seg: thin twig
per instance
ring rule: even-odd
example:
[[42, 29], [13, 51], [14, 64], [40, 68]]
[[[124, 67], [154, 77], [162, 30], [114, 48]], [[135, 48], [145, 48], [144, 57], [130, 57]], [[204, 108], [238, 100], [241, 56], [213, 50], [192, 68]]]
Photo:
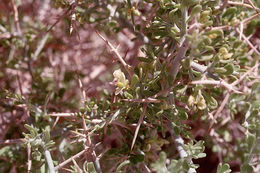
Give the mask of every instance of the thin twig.
[[[214, 116], [212, 121], [211, 121], [210, 125], [208, 129], [208, 133], [210, 131], [217, 118], [221, 112], [224, 108], [224, 107], [226, 104], [230, 96], [230, 93], [227, 93], [227, 94], [222, 102], [220, 106], [217, 110], [217, 111]], [[237, 80], [232, 83], [231, 86], [234, 86], [238, 84], [242, 81], [243, 81], [244, 78], [255, 70], [258, 66], [258, 64], [257, 64], [249, 70]]]
[[212, 121], [211, 121], [210, 125], [208, 129], [208, 131], [209, 133], [211, 129], [215, 122], [215, 121], [218, 117], [221, 112], [224, 108], [230, 96], [230, 93], [228, 92], [225, 97], [217, 111], [214, 116]]
[[50, 34], [48, 33], [45, 34], [45, 35], [40, 41], [37, 46], [37, 48], [34, 53], [32, 59], [32, 61], [38, 60], [37, 59], [40, 53], [43, 49], [48, 39]]
[[12, 139], [4, 140], [0, 140], [0, 145], [10, 145], [14, 144], [23, 143], [24, 139], [22, 138], [20, 139]]
[[16, 32], [17, 32], [19, 36], [21, 35], [21, 31], [19, 21], [19, 16], [17, 6], [15, 2], [13, 1], [15, 0], [11, 0], [12, 7], [14, 14], [14, 19]]
[[239, 2], [232, 1], [228, 1], [228, 4], [231, 5], [243, 6], [249, 8], [257, 10], [255, 11], [260, 11], [260, 9], [254, 6], [251, 6], [251, 5]]
[[[246, 24], [252, 20], [260, 16], [259, 12], [258, 14], [255, 14], [247, 18], [242, 21], [245, 25]], [[239, 25], [238, 23], [236, 26]]]
[[197, 63], [193, 61], [191, 63], [191, 67], [200, 72], [203, 73], [207, 71], [207, 66], [202, 65]]
[[61, 20], [63, 18], [67, 15], [68, 15], [70, 11], [76, 7], [76, 4], [75, 3], [71, 3], [68, 9], [60, 16], [56, 22], [52, 25], [51, 26], [46, 32], [46, 34], [50, 32]]
[[78, 114], [76, 113], [50, 113], [47, 115], [51, 116], [56, 117], [74, 117]]
[[44, 155], [48, 166], [49, 173], [55, 173], [55, 170], [53, 161], [49, 150], [45, 149], [44, 151]]
[[16, 74], [19, 88], [21, 96], [24, 96], [22, 88], [22, 85], [19, 74], [18, 75], [18, 71], [17, 74]]
[[[172, 124], [168, 119], [167, 124], [167, 125], [170, 131], [170, 133], [174, 142], [175, 142], [176, 147], [178, 152], [180, 156], [181, 159], [186, 158], [188, 157], [188, 153], [184, 150], [183, 145], [184, 145], [184, 141], [180, 135], [176, 135], [173, 129], [173, 125]], [[190, 168], [188, 171], [188, 173], [196, 173], [196, 170], [194, 168]], [[188, 161], [192, 164], [193, 163], [191, 159]]]
[[131, 69], [131, 66], [127, 64], [119, 53], [117, 49], [106, 39], [97, 31], [96, 30], [97, 35], [108, 45], [112, 52], [114, 52], [114, 53], [120, 62], [124, 67], [128, 73], [130, 77], [132, 77], [132, 73], [130, 69]]
[[53, 130], [56, 125], [58, 122], [60, 118], [61, 117], [56, 117], [55, 121], [51, 129]]
[[102, 172], [99, 160], [96, 155], [96, 153], [93, 147], [94, 147], [91, 140], [90, 135], [89, 136], [88, 131], [84, 117], [84, 114], [82, 114], [82, 124], [84, 131], [84, 132], [86, 139], [84, 143], [84, 149], [90, 148], [91, 156], [93, 158], [91, 158], [94, 165], [95, 169], [97, 173], [102, 173]]
[[122, 101], [129, 102], [144, 103], [159, 103], [162, 101], [157, 99], [151, 98], [146, 98], [144, 99], [122, 99]]
[[80, 152], [66, 160], [55, 167], [55, 171], [57, 171], [67, 164], [71, 162], [73, 158], [74, 159], [77, 158], [84, 154], [87, 150], [87, 149], [81, 151]]
[[258, 62], [255, 66], [250, 69], [237, 80], [232, 83], [231, 85], [234, 86], [238, 84], [247, 76], [251, 73], [256, 69], [258, 68]]
[[248, 2], [257, 13], [259, 13], [260, 9], [259, 9], [255, 6], [251, 0], [247, 0]]
[[83, 173], [83, 171], [82, 170], [74, 159], [72, 159], [74, 165], [78, 173]]
[[172, 62], [171, 73], [171, 74], [173, 78], [174, 81], [179, 71], [180, 67], [181, 59], [182, 61], [185, 57], [186, 53], [188, 49], [188, 41], [186, 38], [183, 43], [180, 47], [176, 56]]
[[83, 85], [81, 79], [79, 77], [78, 72], [77, 75], [79, 87], [81, 91], [81, 98], [82, 96], [81, 101], [83, 106], [84, 105], [86, 100], [86, 93], [83, 87]]
[[236, 30], [239, 34], [240, 33], [241, 36], [248, 44], [254, 51], [256, 54], [260, 56], [260, 53], [249, 40], [243, 33], [244, 32], [236, 28]]
[[115, 17], [112, 19], [115, 19], [117, 21], [123, 26], [127, 27], [130, 31], [131, 32], [137, 36], [144, 44], [149, 44], [151, 45], [152, 43], [150, 39], [141, 32], [135, 32], [133, 25], [129, 22], [124, 17], [120, 16], [119, 17]]
[[235, 87], [227, 83], [223, 80], [218, 81], [214, 80], [201, 80], [199, 81], [193, 81], [189, 83], [192, 84], [201, 84], [214, 85], [218, 85], [226, 88], [230, 91], [234, 91], [233, 92], [241, 94], [243, 92], [241, 92], [234, 88]]
[[188, 45], [188, 41], [185, 37], [187, 33], [187, 21], [188, 9], [185, 7], [186, 8], [182, 9], [182, 13], [183, 17], [182, 22], [181, 36], [180, 41], [180, 48], [179, 48], [176, 56], [172, 62], [171, 65], [172, 63], [170, 74], [172, 75], [173, 81], [174, 81], [178, 73], [180, 68], [180, 64], [183, 59], [184, 59], [189, 46]]
[[172, 91], [172, 89], [176, 86], [172, 86], [168, 88], [167, 88], [163, 90], [162, 90], [156, 94], [149, 98], [156, 98], [160, 96], [164, 96], [168, 95], [168, 93]]
[[137, 136], [141, 125], [143, 121], [143, 117], [144, 118], [147, 106], [147, 104], [144, 104], [143, 106], [143, 110], [142, 114], [139, 119], [135, 132], [131, 147], [131, 151], [133, 149]]
[[[256, 14], [255, 14], [241, 21], [243, 24], [246, 24], [252, 20], [260, 16], [260, 14], [258, 13]], [[220, 26], [211, 28], [211, 30], [217, 30], [222, 29], [223, 30], [227, 30], [231, 28], [232, 28], [232, 26], [228, 25], [223, 25], [225, 26]], [[238, 23], [233, 26], [234, 27], [238, 27], [240, 24], [241, 23]]]
[[27, 164], [28, 168], [27, 169], [28, 171], [26, 172], [31, 173], [32, 162], [31, 157], [31, 147], [29, 143], [27, 146], [27, 159], [28, 157], [27, 161], [28, 163]]

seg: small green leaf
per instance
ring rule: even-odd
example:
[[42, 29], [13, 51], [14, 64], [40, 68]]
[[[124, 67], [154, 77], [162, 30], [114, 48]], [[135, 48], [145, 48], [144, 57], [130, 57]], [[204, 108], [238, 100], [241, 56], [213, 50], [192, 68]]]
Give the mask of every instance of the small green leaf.
[[168, 173], [168, 171], [166, 165], [166, 161], [167, 157], [165, 152], [160, 152], [160, 153], [159, 157], [160, 156], [159, 160], [158, 160], [154, 163], [152, 163], [152, 169], [158, 173]]
[[222, 165], [222, 164], [221, 162], [218, 166], [217, 171], [217, 173], [230, 173], [231, 171], [230, 166], [227, 164]]
[[181, 119], [182, 120], [187, 120], [188, 118], [188, 114], [184, 111], [180, 111], [179, 109], [179, 114], [178, 115]]
[[174, 16], [175, 14], [174, 13], [179, 9], [177, 8], [174, 9], [169, 12], [169, 18], [172, 23], [174, 20]]
[[143, 161], [145, 157], [143, 156], [145, 155], [139, 154], [137, 155], [131, 155], [129, 159], [131, 163], [136, 164]]
[[229, 7], [229, 9], [228, 7], [224, 13], [223, 12], [222, 18], [232, 15], [234, 15], [235, 12], [236, 14], [237, 8], [235, 7]]
[[212, 59], [214, 55], [212, 54], [208, 55], [205, 55], [201, 56], [199, 60], [202, 61], [208, 61]]
[[131, 83], [131, 87], [134, 87], [139, 81], [139, 77], [135, 74], [132, 76]]
[[137, 57], [138, 60], [142, 62], [151, 63], [153, 60], [154, 59], [142, 57]]
[[194, 7], [193, 8], [187, 21], [188, 22], [192, 20], [194, 16], [195, 15], [201, 12], [202, 8], [202, 6], [198, 4], [199, 5], [197, 5]]
[[214, 52], [215, 50], [213, 46], [209, 46], [207, 45], [206, 44], [205, 49], [210, 52]]
[[224, 67], [226, 70], [227, 71], [223, 74], [225, 75], [229, 75], [233, 74], [234, 70], [234, 65], [230, 63], [224, 66]]
[[256, 136], [250, 133], [249, 133], [247, 138], [248, 144], [248, 149], [251, 150], [254, 145], [256, 140]]
[[50, 140], [50, 133], [48, 129], [46, 128], [47, 129], [43, 130], [43, 138], [44, 142], [49, 142]]
[[221, 67], [216, 67], [218, 68], [214, 68], [214, 70], [216, 73], [223, 74], [227, 72], [225, 68]]
[[126, 165], [131, 163], [129, 162], [131, 161], [127, 160], [123, 161], [125, 162], [119, 163], [121, 164], [117, 167], [116, 172], [117, 173], [122, 172], [120, 171], [121, 169], [122, 168]]
[[95, 167], [93, 163], [94, 162], [89, 162], [88, 161], [87, 166], [88, 173], [96, 173]]
[[156, 116], [160, 116], [164, 111], [163, 109], [161, 110], [156, 113]]
[[202, 158], [206, 157], [206, 153], [199, 153], [197, 156], [197, 158]]
[[213, 35], [219, 36], [223, 36], [224, 34], [223, 30], [221, 29], [215, 29], [217, 30], [212, 30], [206, 33], [208, 36]]
[[182, 5], [186, 7], [189, 7], [199, 4], [200, 0], [182, 0]]
[[125, 91], [124, 94], [124, 96], [128, 99], [133, 99], [133, 97], [129, 92]]

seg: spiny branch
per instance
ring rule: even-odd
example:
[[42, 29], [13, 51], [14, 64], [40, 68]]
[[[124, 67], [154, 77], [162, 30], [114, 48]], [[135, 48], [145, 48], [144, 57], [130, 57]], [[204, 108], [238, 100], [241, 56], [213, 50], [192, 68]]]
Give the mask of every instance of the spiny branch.
[[126, 63], [123, 58], [119, 53], [117, 49], [106, 39], [97, 31], [96, 30], [97, 35], [106, 43], [111, 50], [116, 56], [117, 58], [124, 67], [125, 69], [128, 73], [131, 78], [133, 74], [132, 73], [130, 69], [131, 69], [131, 66]]
[[140, 117], [136, 128], [134, 136], [131, 147], [131, 151], [133, 149], [137, 136], [141, 125], [143, 121], [143, 117], [144, 118], [147, 106], [147, 104], [144, 104], [143, 109], [142, 115]]
[[[224, 108], [226, 104], [227, 103], [230, 96], [230, 93], [227, 93], [227, 94], [222, 102], [220, 106], [217, 110], [217, 111], [214, 116], [213, 119], [210, 124], [209, 129], [208, 127], [208, 131], [209, 133], [214, 124], [216, 119], [217, 119], [219, 115]], [[238, 84], [242, 81], [243, 81], [243, 79], [251, 73], [256, 69], [257, 69], [258, 65], [257, 63], [256, 65], [249, 70], [237, 80], [232, 83], [231, 86], [234, 86]]]
[[129, 102], [144, 103], [159, 103], [162, 101], [157, 99], [151, 98], [146, 98], [144, 99], [122, 99], [122, 101]]
[[217, 80], [200, 80], [198, 81], [193, 81], [189, 83], [192, 84], [200, 84], [215, 85], [224, 87], [230, 91], [233, 91], [235, 93], [239, 93], [239, 94], [243, 93], [234, 88], [235, 87], [227, 83], [223, 80], [215, 81]]
[[87, 149], [86, 149], [84, 150], [83, 150], [75, 155], [66, 160], [55, 167], [55, 171], [57, 171], [67, 164], [69, 163], [74, 159], [79, 157], [87, 151]]

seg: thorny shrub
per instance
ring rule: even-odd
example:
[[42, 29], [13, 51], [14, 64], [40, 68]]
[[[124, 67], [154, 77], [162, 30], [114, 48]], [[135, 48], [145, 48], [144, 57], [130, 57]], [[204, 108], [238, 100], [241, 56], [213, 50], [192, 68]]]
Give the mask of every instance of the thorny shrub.
[[259, 52], [260, 0], [235, 1], [225, 0], [96, 0], [44, 0], [40, 1], [24, 0], [1, 0], [0, 5], [0, 92], [1, 127], [0, 172], [149, 172], [167, 173], [172, 172], [216, 172], [220, 173], [237, 172], [259, 172], [260, 136], [260, 112]]

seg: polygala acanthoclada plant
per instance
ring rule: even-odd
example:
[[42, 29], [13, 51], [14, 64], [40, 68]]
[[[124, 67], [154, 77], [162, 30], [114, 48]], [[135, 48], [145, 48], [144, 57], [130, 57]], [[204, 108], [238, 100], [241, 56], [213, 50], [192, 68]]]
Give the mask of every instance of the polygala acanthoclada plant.
[[3, 127], [0, 146], [0, 172], [78, 172], [143, 172], [174, 173], [215, 172], [219, 173], [240, 172], [259, 172], [259, 159], [260, 149], [258, 143], [260, 139], [260, 101], [259, 62], [260, 52], [256, 30], [260, 27], [259, 1], [249, 0], [245, 1], [195, 0], [81, 0], [46, 0], [39, 2], [12, 0], [0, 2], [0, 8], [6, 7], [7, 10], [0, 11], [0, 40], [1, 46], [0, 71], [0, 109], [3, 113]]

